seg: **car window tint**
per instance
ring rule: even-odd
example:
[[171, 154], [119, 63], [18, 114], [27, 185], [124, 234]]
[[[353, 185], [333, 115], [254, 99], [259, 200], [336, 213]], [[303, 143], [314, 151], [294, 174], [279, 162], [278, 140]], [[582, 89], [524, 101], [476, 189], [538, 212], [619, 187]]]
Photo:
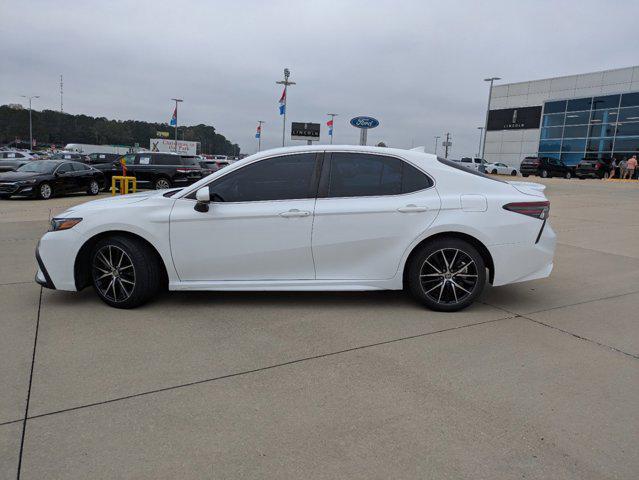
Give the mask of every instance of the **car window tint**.
[[75, 163], [72, 165], [74, 171], [84, 172], [88, 170], [90, 168], [85, 165], [86, 164], [79, 163]]
[[295, 154], [263, 160], [246, 166], [237, 171], [223, 177], [209, 186], [211, 200], [221, 202], [240, 202], [274, 200], [314, 198], [315, 193], [312, 187], [315, 168], [316, 153]]
[[73, 168], [71, 163], [64, 163], [58, 168], [57, 173], [62, 173], [71, 172]]
[[182, 166], [182, 160], [179, 155], [165, 154], [161, 154], [159, 155], [154, 155], [151, 163], [155, 165], [174, 166]]
[[188, 166], [199, 166], [198, 160], [194, 157], [181, 157], [182, 163], [183, 165]]
[[406, 162], [402, 162], [402, 193], [409, 193], [425, 189], [431, 187], [433, 184], [432, 180], [425, 174], [416, 168]]
[[374, 196], [400, 194], [402, 188], [401, 159], [371, 154], [336, 152], [331, 155], [328, 197]]

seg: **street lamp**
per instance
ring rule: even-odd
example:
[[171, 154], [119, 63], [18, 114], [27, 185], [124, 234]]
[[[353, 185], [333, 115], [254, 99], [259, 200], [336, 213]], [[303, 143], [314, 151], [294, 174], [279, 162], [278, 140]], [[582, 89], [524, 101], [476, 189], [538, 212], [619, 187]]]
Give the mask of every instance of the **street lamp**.
[[436, 136], [434, 137], [435, 139], [435, 150], [434, 154], [437, 155], [437, 152], [438, 142], [441, 137], [442, 136]]
[[[496, 80], [501, 80], [501, 77], [490, 77], [483, 80], [490, 83], [488, 101], [487, 107], [486, 114], [484, 129], [487, 132], [488, 117], [490, 109], [490, 105], [492, 93], [493, 83]], [[483, 141], [481, 151], [481, 158], [484, 159], [485, 153], [485, 149], [486, 135], [483, 135]]]
[[477, 156], [479, 157], [480, 156], [482, 141], [482, 135], [484, 128], [483, 126], [479, 126], [476, 128], [480, 130], [480, 131], [478, 150]]
[[175, 101], [175, 109], [174, 113], [175, 119], [175, 153], [179, 152], [178, 151], [178, 122], [177, 117], [178, 103], [184, 102], [183, 101], [183, 99], [173, 98], [170, 100]]
[[26, 98], [29, 100], [29, 125], [30, 141], [30, 145], [29, 149], [31, 150], [33, 147], [32, 125], [32, 99], [37, 98], [41, 98], [37, 95], [35, 96], [31, 96], [21, 95], [21, 97]]

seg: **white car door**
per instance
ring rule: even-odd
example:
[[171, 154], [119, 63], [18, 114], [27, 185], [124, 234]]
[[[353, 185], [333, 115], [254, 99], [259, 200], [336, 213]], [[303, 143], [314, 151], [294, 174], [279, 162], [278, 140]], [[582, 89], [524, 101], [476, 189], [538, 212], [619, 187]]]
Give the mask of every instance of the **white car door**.
[[195, 197], [176, 199], [170, 218], [170, 234], [172, 257], [181, 281], [281, 280], [313, 279], [315, 275], [311, 247], [311, 235], [319, 166], [315, 152], [265, 158], [214, 180], [209, 186], [211, 201], [208, 212], [194, 211]]
[[415, 167], [397, 157], [351, 152], [334, 152], [326, 155], [315, 212], [312, 241], [317, 279], [391, 279], [397, 272], [401, 257], [413, 240], [428, 228], [438, 214], [441, 202], [431, 179]]

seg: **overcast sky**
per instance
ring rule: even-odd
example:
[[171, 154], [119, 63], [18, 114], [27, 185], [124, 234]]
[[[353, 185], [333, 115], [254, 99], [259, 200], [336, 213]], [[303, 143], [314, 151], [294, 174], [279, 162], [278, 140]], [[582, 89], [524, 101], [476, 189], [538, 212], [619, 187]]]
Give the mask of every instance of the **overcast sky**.
[[244, 0], [224, 1], [137, 1], [0, 0], [0, 104], [21, 103], [20, 94], [40, 95], [33, 108], [60, 109], [59, 75], [64, 74], [64, 111], [108, 118], [168, 122], [172, 112], [171, 97], [182, 96], [179, 124], [210, 124], [249, 154], [256, 150], [255, 129], [257, 120], [264, 120], [263, 148], [280, 145], [283, 125], [277, 109], [282, 87], [275, 84], [287, 66], [296, 85], [289, 90], [288, 121], [322, 122], [322, 139], [327, 141], [326, 112], [336, 112], [335, 143], [358, 143], [358, 131], [347, 123], [352, 116], [363, 114], [379, 118], [381, 126], [369, 132], [369, 145], [381, 141], [400, 148], [423, 145], [432, 151], [435, 135], [453, 134], [453, 157], [476, 153], [479, 125], [483, 125], [487, 98], [486, 76], [501, 76], [506, 83], [630, 66], [639, 64], [639, 1], [488, 1], [306, 1]]

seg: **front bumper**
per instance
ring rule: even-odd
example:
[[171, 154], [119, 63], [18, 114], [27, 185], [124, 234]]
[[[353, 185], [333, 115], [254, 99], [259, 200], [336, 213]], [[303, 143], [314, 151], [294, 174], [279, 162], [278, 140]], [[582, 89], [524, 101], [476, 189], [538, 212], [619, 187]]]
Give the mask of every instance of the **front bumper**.
[[21, 184], [17, 182], [7, 182], [3, 183], [0, 183], [0, 194], [9, 195], [29, 195], [33, 194], [34, 190], [35, 184]]
[[49, 275], [49, 274], [41, 258], [39, 251], [40, 244], [39, 242], [35, 253], [38, 266], [38, 270], [35, 277], [35, 281], [43, 287], [51, 289], [55, 289], [55, 286]]
[[39, 269], [36, 275], [35, 281], [41, 285], [51, 289], [70, 291], [77, 291], [74, 268], [77, 255], [79, 250], [82, 245], [82, 239], [80, 235], [72, 229], [61, 231], [45, 233], [38, 244], [36, 251], [36, 258]]

